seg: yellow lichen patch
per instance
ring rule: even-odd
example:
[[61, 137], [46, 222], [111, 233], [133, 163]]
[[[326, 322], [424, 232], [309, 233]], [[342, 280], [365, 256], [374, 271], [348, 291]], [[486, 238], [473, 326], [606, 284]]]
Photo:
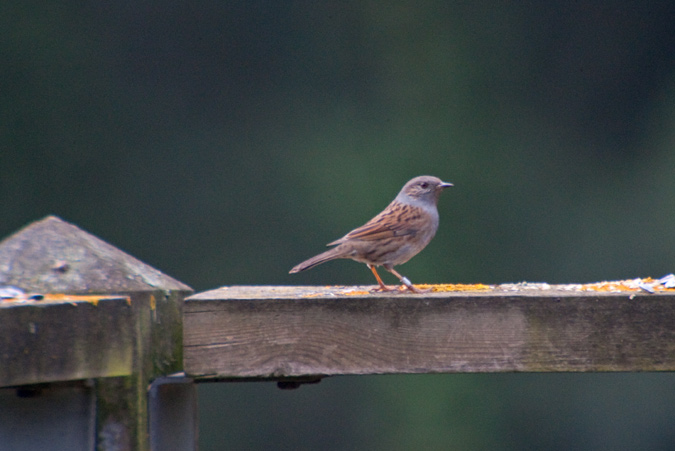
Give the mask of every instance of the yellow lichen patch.
[[590, 284], [586, 284], [582, 285], [582, 290], [590, 291], [607, 292], [634, 291], [640, 290], [636, 287], [629, 286], [619, 281], [611, 281], [613, 282], [606, 281], [608, 282], [601, 282]]
[[645, 278], [641, 278], [616, 281], [606, 281], [581, 285], [581, 289], [585, 291], [611, 292], [632, 291], [646, 291], [650, 292], [661, 291], [675, 291], [675, 288], [669, 288], [658, 282], [659, 281], [650, 277]]
[[420, 289], [425, 290], [431, 288], [431, 292], [445, 292], [468, 291], [483, 291], [491, 289], [490, 285], [480, 284], [421, 284], [415, 286]]
[[[493, 287], [483, 284], [419, 284], [414, 286], [422, 291], [437, 292], [456, 292], [479, 291], [486, 291]], [[373, 290], [363, 290], [361, 287], [357, 288], [352, 288], [341, 286], [327, 286], [331, 291], [320, 291], [308, 293], [300, 296], [304, 298], [309, 298], [329, 296], [365, 296], [378, 293], [377, 289], [374, 286]], [[392, 290], [388, 293], [410, 293], [407, 287], [403, 285], [392, 287]]]
[[96, 306], [97, 306], [100, 300], [105, 299], [105, 297], [98, 295], [80, 295], [58, 294], [46, 294], [41, 302], [60, 301], [69, 302], [73, 303], [78, 302], [88, 302]]
[[[5, 302], [26, 303], [36, 304], [54, 302], [67, 302], [76, 305], [77, 302], [87, 302], [95, 306], [98, 306], [99, 301], [109, 299], [117, 299], [121, 296], [91, 295], [79, 295], [56, 293], [40, 294], [39, 296], [34, 294], [29, 293], [29, 294], [12, 298], [1, 299]], [[129, 305], [132, 303], [129, 297], [125, 297]]]
[[342, 293], [341, 294], [349, 296], [358, 296], [371, 294], [371, 292], [370, 291], [356, 290], [350, 290]]

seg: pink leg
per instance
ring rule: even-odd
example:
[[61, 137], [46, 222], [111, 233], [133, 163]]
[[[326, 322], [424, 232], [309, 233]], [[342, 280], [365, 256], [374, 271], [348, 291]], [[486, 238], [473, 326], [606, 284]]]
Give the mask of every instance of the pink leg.
[[392, 291], [393, 289], [388, 287], [384, 284], [376, 270], [375, 266], [373, 265], [367, 264], [368, 268], [372, 271], [375, 277], [376, 278], [380, 288], [375, 290], [376, 291]]

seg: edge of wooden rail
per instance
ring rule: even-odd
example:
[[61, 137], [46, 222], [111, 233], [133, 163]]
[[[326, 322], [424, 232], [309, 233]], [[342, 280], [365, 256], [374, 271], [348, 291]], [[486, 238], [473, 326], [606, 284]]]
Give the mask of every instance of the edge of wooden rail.
[[584, 285], [512, 284], [496, 286], [468, 285], [461, 291], [454, 291], [458, 286], [440, 285], [433, 293], [415, 294], [407, 292], [371, 293], [372, 287], [247, 286], [225, 287], [194, 295], [186, 300], [184, 314], [184, 366], [186, 373], [199, 381], [304, 378], [315, 378], [327, 375], [488, 372], [675, 371], [675, 290], [645, 285], [642, 279], [631, 286], [627, 281]]

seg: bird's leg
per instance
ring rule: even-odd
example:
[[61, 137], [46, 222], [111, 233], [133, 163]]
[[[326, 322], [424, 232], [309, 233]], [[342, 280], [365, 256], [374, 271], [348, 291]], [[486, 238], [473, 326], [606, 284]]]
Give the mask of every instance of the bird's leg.
[[384, 284], [376, 270], [375, 266], [370, 264], [367, 264], [368, 268], [372, 271], [379, 285], [379, 288], [378, 288], [373, 291], [392, 291], [393, 289], [388, 287]]
[[431, 289], [423, 290], [417, 288], [413, 286], [409, 279], [405, 277], [400, 274], [390, 265], [383, 265], [385, 269], [397, 277], [403, 285], [404, 285], [411, 291], [415, 293], [422, 293], [431, 291]]

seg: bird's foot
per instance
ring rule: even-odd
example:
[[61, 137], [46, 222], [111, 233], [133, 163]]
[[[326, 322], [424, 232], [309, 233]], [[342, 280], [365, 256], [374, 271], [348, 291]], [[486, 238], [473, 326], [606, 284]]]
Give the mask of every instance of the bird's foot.
[[378, 293], [396, 291], [400, 288], [396, 287], [390, 287], [383, 284], [370, 290], [373, 293]]
[[402, 288], [404, 286], [409, 290], [414, 293], [426, 293], [432, 291], [432, 289], [431, 288], [425, 289], [421, 289], [414, 286], [407, 277], [401, 276], [397, 273], [395, 273], [396, 275], [400, 277], [400, 280], [403, 285], [402, 284]]
[[411, 284], [409, 285], [403, 285], [402, 287], [404, 286], [409, 290], [414, 293], [427, 293], [432, 291], [432, 288], [422, 289], [418, 288]]
[[430, 288], [426, 289], [422, 289], [418, 288], [411, 284], [410, 285], [404, 284], [396, 287], [390, 287], [385, 285], [376, 287], [371, 290], [370, 289], [371, 293], [396, 292], [404, 292], [407, 290], [417, 294], [430, 292], [433, 290]]

